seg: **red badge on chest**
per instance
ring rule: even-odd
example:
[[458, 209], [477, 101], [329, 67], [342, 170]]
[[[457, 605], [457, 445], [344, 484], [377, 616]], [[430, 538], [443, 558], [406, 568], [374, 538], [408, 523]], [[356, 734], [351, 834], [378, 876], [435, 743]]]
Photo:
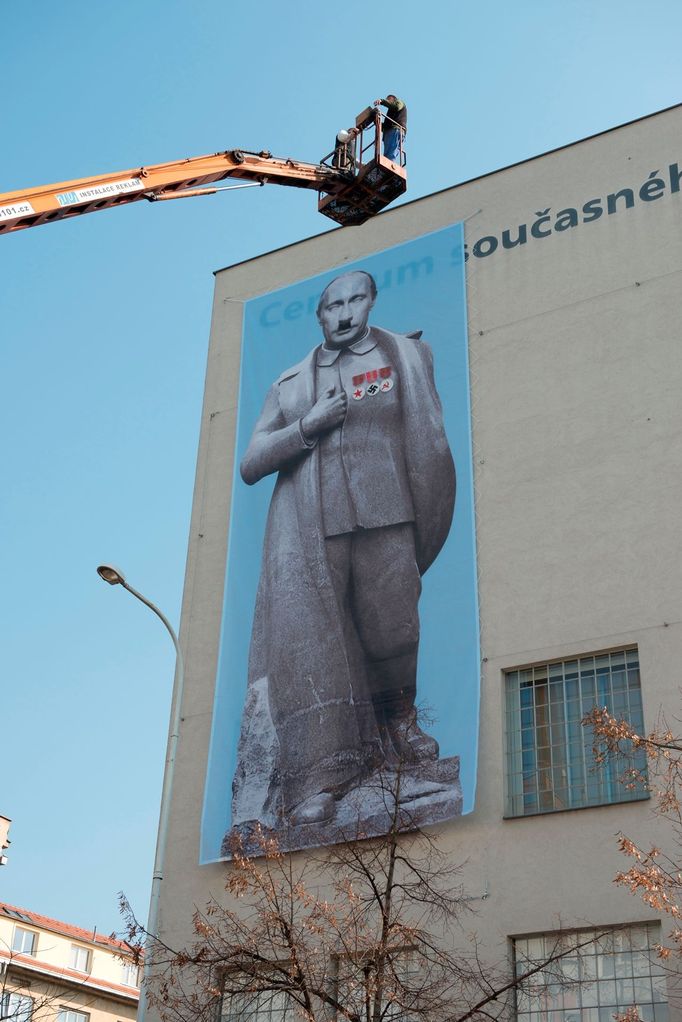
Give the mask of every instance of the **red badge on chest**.
[[[381, 368], [371, 370], [365, 373], [352, 376], [352, 383], [354, 387], [360, 387], [364, 382], [371, 383], [380, 380], [388, 380], [391, 376], [392, 366], [386, 366]], [[391, 387], [386, 388], [391, 390]]]

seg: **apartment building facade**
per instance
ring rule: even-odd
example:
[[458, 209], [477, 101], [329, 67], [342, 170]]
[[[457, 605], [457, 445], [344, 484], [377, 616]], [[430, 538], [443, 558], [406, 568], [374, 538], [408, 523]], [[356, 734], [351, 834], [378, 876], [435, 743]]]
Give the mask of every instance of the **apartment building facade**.
[[0, 1017], [15, 1022], [131, 1022], [136, 1016], [139, 993], [138, 969], [131, 959], [129, 949], [118, 940], [12, 905], [0, 903]]

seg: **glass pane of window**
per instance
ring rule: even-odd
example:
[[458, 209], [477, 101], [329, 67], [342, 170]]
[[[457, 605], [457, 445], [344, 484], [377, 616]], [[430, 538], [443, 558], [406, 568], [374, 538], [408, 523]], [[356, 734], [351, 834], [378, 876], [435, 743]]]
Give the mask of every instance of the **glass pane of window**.
[[13, 993], [6, 993], [0, 997], [0, 1012], [8, 1022], [29, 1022], [32, 1016], [33, 1008], [33, 999], [29, 996]]
[[30, 955], [34, 955], [37, 942], [37, 934], [16, 926], [14, 933], [12, 946], [12, 950], [18, 953]]
[[89, 1015], [85, 1013], [80, 1012], [64, 1007], [59, 1010], [58, 1017], [59, 1022], [89, 1022]]
[[77, 971], [88, 972], [89, 968], [89, 950], [77, 945], [72, 945], [70, 955], [70, 967]]
[[295, 1013], [293, 1007], [284, 994], [276, 992], [260, 993], [228, 996], [224, 998], [221, 1010], [221, 1019], [225, 1022], [294, 1022]]
[[138, 983], [138, 967], [132, 963], [127, 962], [122, 965], [122, 981], [124, 985], [137, 987]]
[[[533, 966], [542, 966], [548, 955], [560, 948], [569, 950], [567, 957], [542, 968], [530, 979], [521, 983], [517, 998], [517, 1019], [521, 1022], [531, 1022], [535, 1018], [544, 1022], [564, 1022], [569, 1018], [602, 1022], [607, 1019], [611, 1022], [615, 1012], [624, 1013], [628, 1008], [637, 1006], [641, 1017], [648, 1022], [667, 1020], [667, 994], [665, 976], [660, 974], [660, 965], [652, 952], [623, 950], [638, 945], [653, 946], [659, 938], [659, 923], [629, 928], [620, 927], [601, 935], [593, 931], [568, 931], [522, 941], [523, 953], [517, 952], [517, 942], [513, 941], [515, 961], [523, 964], [522, 972]], [[594, 943], [584, 944], [593, 937]]]

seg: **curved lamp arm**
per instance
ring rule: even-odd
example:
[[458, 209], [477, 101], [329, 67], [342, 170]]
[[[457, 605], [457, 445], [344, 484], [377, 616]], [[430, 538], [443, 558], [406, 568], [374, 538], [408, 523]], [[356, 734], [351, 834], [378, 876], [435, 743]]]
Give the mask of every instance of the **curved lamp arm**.
[[128, 583], [120, 570], [111, 565], [101, 565], [96, 569], [102, 579], [112, 585], [120, 585], [151, 610], [162, 621], [172, 640], [176, 654], [176, 659], [172, 701], [172, 716], [167, 748], [161, 799], [159, 823], [147, 927], [147, 943], [137, 1018], [138, 1022], [145, 1022], [147, 1005], [146, 986], [151, 967], [151, 951], [150, 938], [157, 938], [160, 894], [164, 871], [170, 809], [176, 754], [181, 718], [180, 718], [184, 684], [184, 662], [177, 635], [168, 619], [156, 605]]

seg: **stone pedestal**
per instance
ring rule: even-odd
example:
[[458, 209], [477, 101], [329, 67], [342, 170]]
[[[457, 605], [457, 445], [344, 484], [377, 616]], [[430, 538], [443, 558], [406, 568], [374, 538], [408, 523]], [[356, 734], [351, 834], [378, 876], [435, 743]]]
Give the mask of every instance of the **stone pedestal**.
[[[462, 815], [462, 792], [459, 777], [459, 756], [402, 767], [399, 776], [393, 771], [376, 772], [338, 801], [334, 817], [326, 821], [296, 826], [282, 817], [267, 831], [276, 837], [281, 851], [292, 851], [338, 844], [346, 841], [380, 836], [391, 829], [396, 810], [395, 801], [398, 792], [398, 829], [406, 832]], [[225, 834], [221, 853], [229, 858], [236, 837], [241, 837], [242, 847], [247, 854], [258, 855], [261, 847], [253, 835], [258, 820], [248, 820], [237, 825]]]

